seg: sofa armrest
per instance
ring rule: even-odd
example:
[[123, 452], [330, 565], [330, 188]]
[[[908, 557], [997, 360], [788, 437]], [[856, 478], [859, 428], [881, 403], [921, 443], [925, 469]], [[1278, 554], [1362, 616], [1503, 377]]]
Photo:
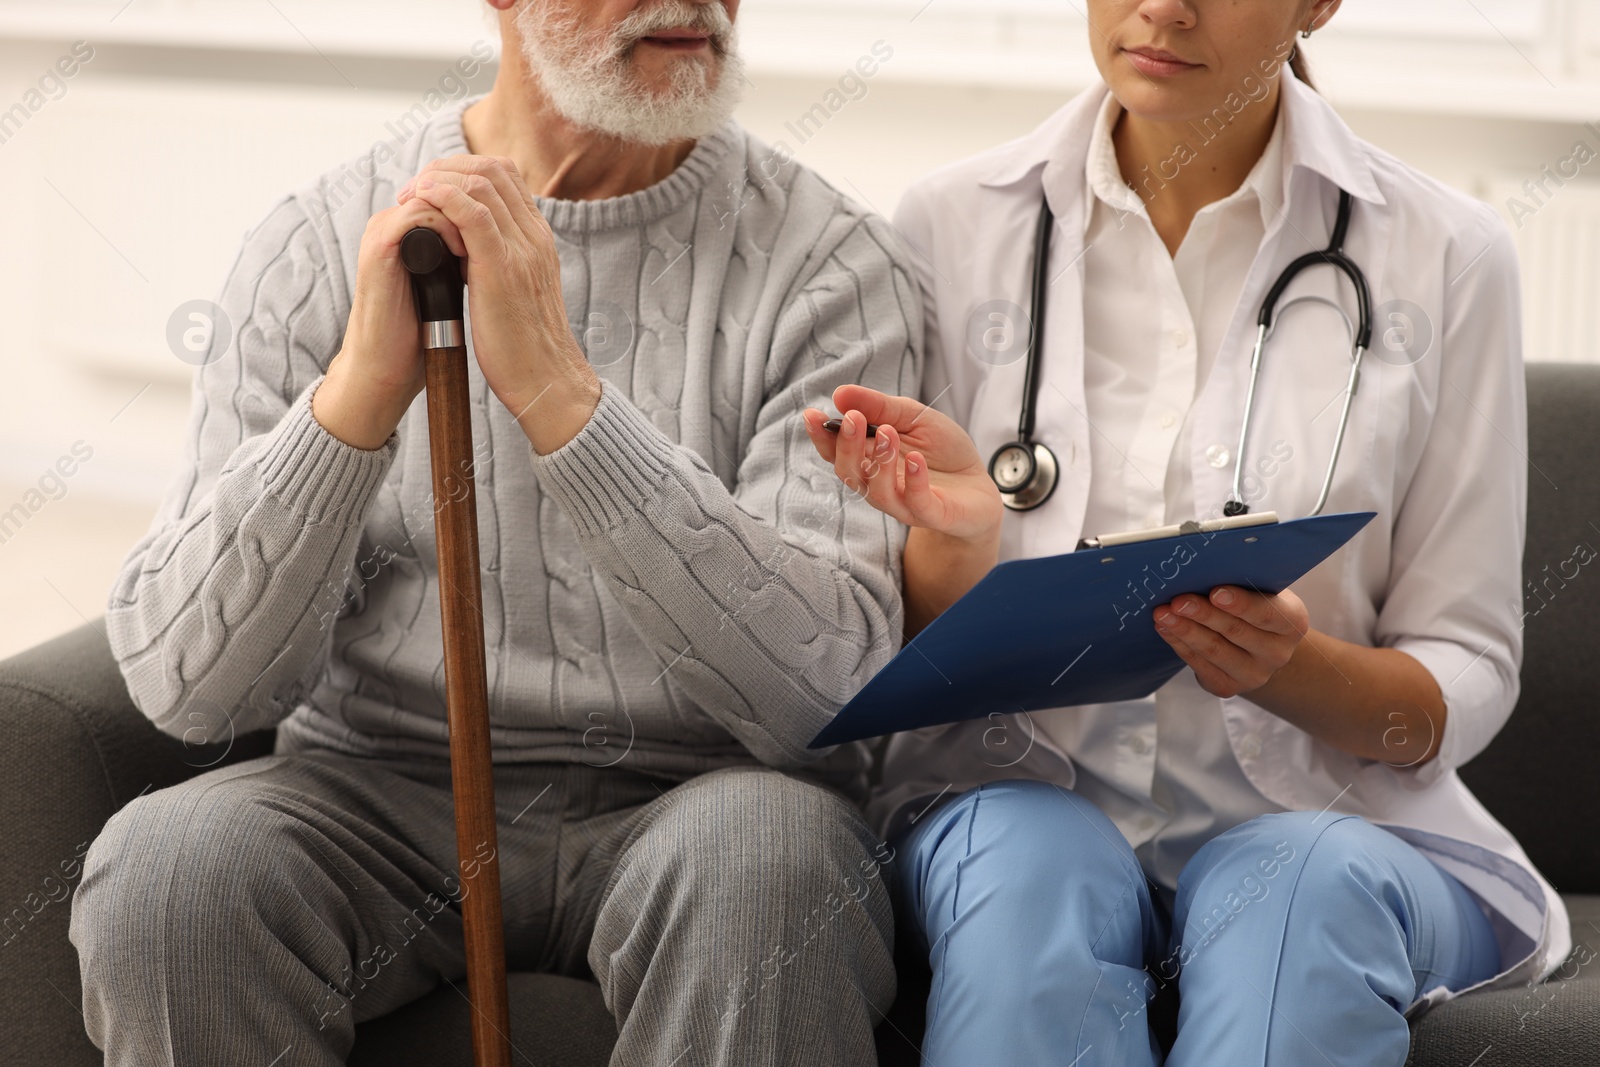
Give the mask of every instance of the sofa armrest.
[[81, 874], [83, 854], [110, 816], [140, 793], [164, 788], [217, 765], [270, 752], [275, 733], [267, 731], [211, 746], [192, 746], [163, 734], [132, 704], [99, 624], [91, 624], [0, 663], [0, 1032], [8, 1035], [0, 1059], [18, 1063], [97, 1064], [102, 1060], [84, 1033], [77, 954], [67, 938], [71, 894]]

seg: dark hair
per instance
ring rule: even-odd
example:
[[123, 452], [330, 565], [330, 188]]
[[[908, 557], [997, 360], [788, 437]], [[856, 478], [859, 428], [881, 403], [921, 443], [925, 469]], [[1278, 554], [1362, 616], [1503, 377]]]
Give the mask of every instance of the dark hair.
[[1289, 64], [1296, 78], [1309, 88], [1315, 90], [1315, 85], [1312, 81], [1304, 54], [1296, 46], [1291, 53]]

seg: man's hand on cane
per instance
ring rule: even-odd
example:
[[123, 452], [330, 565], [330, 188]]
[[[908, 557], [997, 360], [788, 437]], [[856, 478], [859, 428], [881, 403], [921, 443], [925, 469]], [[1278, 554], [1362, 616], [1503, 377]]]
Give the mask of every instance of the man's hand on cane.
[[[474, 352], [489, 387], [518, 420], [534, 449], [543, 455], [561, 448], [584, 427], [598, 403], [601, 385], [572, 333], [562, 296], [560, 266], [553, 235], [514, 164], [508, 159], [463, 155], [430, 162], [398, 195], [402, 208], [424, 202], [440, 212], [451, 225], [466, 257], [466, 275]], [[457, 244], [441, 229], [453, 252]]]
[[424, 202], [418, 201], [377, 212], [369, 219], [359, 253], [356, 284], [343, 343], [312, 399], [313, 414], [323, 428], [346, 444], [372, 451], [384, 444], [425, 384], [420, 333], [413, 304], [410, 276], [400, 259], [400, 242], [408, 232], [419, 226], [437, 230], [456, 255], [465, 250], [459, 235], [441, 213]]
[[465, 155], [430, 162], [397, 196], [398, 205], [371, 216], [358, 258], [356, 290], [344, 343], [312, 401], [314, 415], [323, 427], [346, 443], [369, 450], [382, 446], [423, 387], [423, 363], [409, 276], [400, 260], [399, 245], [406, 233], [419, 226], [434, 230], [464, 263], [474, 352], [489, 387], [518, 420], [533, 447], [543, 455], [560, 448], [583, 428], [599, 400], [600, 383], [572, 334], [562, 296], [559, 261], [551, 232], [512, 162], [503, 159]]

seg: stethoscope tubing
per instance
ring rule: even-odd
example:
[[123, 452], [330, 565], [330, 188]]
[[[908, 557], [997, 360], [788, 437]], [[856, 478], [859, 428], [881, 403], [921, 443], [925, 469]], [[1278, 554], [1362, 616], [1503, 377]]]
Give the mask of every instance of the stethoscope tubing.
[[1053, 213], [1046, 198], [1043, 204], [1037, 223], [1031, 297], [1032, 320], [1030, 324], [1024, 377], [1022, 408], [1019, 414], [1018, 442], [1027, 446], [1034, 430], [1036, 404], [1041, 377], [1039, 373], [1045, 312], [1048, 293], [1048, 263], [1054, 219]]
[[[1353, 199], [1347, 191], [1340, 190], [1338, 212], [1328, 248], [1297, 257], [1279, 276], [1264, 299], [1257, 319], [1258, 333], [1252, 354], [1249, 380], [1235, 463], [1231, 496], [1224, 506], [1224, 514], [1230, 516], [1248, 513], [1243, 491], [1244, 463], [1264, 346], [1275, 326], [1279, 300], [1296, 277], [1309, 268], [1325, 264], [1333, 267], [1350, 281], [1356, 293], [1357, 321], [1354, 332], [1351, 367], [1344, 395], [1332, 451], [1316, 503], [1309, 515], [1318, 516], [1326, 505], [1359, 382], [1362, 357], [1369, 347], [1373, 328], [1370, 289], [1363, 271], [1344, 253], [1343, 246], [1349, 228]], [[1293, 300], [1283, 306], [1285, 310], [1300, 300]], [[1339, 308], [1340, 315], [1349, 323], [1348, 316]]]
[[[1328, 264], [1348, 279], [1355, 290], [1357, 306], [1351, 364], [1332, 453], [1312, 515], [1320, 514], [1326, 504], [1359, 382], [1362, 359], [1370, 345], [1373, 327], [1370, 289], [1363, 270], [1343, 252], [1352, 212], [1353, 197], [1341, 188], [1336, 218], [1328, 247], [1299, 256], [1278, 276], [1264, 299], [1257, 318], [1258, 332], [1253, 350], [1230, 499], [1224, 505], [1225, 516], [1249, 513], [1243, 498], [1244, 459], [1254, 413], [1259, 374], [1265, 345], [1274, 328], [1280, 298], [1298, 275], [1311, 267]], [[1040, 373], [1048, 280], [1048, 261], [1054, 216], [1046, 197], [1041, 207], [1036, 231], [1031, 313], [1017, 441], [1003, 445], [989, 464], [992, 478], [1000, 454], [1019, 446], [1030, 454], [1041, 451], [1053, 459], [1048, 447], [1032, 441]], [[1043, 503], [1053, 491], [1058, 465], [1051, 461], [1052, 484], [1040, 487], [1036, 483], [1045, 473], [1040, 465], [1032, 464], [1032, 480], [1021, 489], [1008, 491], [1001, 485], [1003, 501], [1014, 510], [1028, 510]], [[1307, 298], [1302, 298], [1285, 303], [1284, 309]], [[1338, 308], [1348, 325], [1350, 319]]]

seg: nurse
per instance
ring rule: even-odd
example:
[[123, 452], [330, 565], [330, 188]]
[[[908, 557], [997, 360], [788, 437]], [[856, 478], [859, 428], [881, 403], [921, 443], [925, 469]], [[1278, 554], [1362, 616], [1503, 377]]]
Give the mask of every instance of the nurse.
[[[1308, 83], [1292, 48], [1335, 16], [1339, 0], [1088, 0], [1089, 41], [1102, 79], [1026, 137], [934, 173], [905, 194], [896, 220], [922, 275], [930, 374], [920, 402], [847, 385], [832, 397], [844, 419], [836, 437], [814, 409], [803, 414], [814, 446], [867, 502], [911, 526], [903, 562], [909, 633], [961, 597], [996, 561], [1071, 551], [1080, 537], [1222, 515], [1238, 474], [1245, 505], [1292, 519], [1315, 509], [1334, 448], [1360, 307], [1350, 278], [1321, 264], [1290, 283], [1264, 351], [1248, 440], [1238, 449], [1259, 307], [1286, 266], [1334, 239], [1342, 192], [1351, 200], [1344, 250], [1370, 283], [1373, 327], [1325, 511], [1377, 511], [1378, 519], [1292, 590], [1271, 596], [1226, 586], [1142, 610], [1188, 666], [1149, 699], [967, 722], [893, 737], [871, 813], [893, 846], [900, 919], [934, 971], [923, 1057], [929, 1065], [1155, 1064], [1161, 1057], [1144, 1012], [1157, 988], [1176, 982], [1181, 1011], [1168, 1065], [1402, 1065], [1411, 1014], [1470, 989], [1542, 980], [1572, 948], [1561, 899], [1455, 774], [1501, 728], [1517, 699], [1527, 458], [1518, 275], [1509, 234], [1494, 213], [1358, 139]], [[1030, 441], [1057, 457], [1060, 482], [1033, 510], [1011, 510], [991, 479], [990, 456], [1018, 438], [1030, 329], [1044, 319]], [[1033, 237], [1045, 203], [1054, 215], [1041, 306], [1032, 304]]]

